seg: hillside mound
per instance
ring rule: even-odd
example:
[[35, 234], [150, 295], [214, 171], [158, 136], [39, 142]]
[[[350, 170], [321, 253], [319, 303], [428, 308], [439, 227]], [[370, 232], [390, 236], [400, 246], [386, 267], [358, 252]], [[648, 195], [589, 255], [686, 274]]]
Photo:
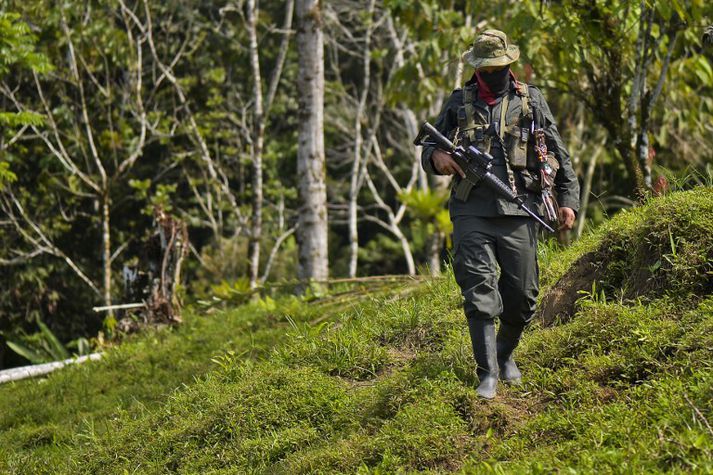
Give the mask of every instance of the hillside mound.
[[[88, 425], [63, 444], [65, 458], [42, 461], [43, 450], [53, 446], [53, 440], [36, 440], [35, 452], [11, 458], [5, 469], [11, 473], [287, 473], [544, 473], [563, 472], [606, 473], [713, 472], [713, 313], [713, 303], [704, 263], [675, 257], [695, 238], [701, 252], [709, 252], [711, 228], [697, 220], [709, 211], [710, 191], [697, 191], [652, 201], [655, 217], [670, 226], [675, 252], [660, 250], [661, 257], [671, 254], [672, 261], [650, 271], [664, 273], [637, 290], [639, 298], [603, 298], [599, 291], [579, 296], [575, 316], [555, 325], [528, 329], [516, 354], [525, 384], [517, 387], [499, 386], [497, 399], [488, 401], [477, 398], [474, 362], [462, 311], [460, 291], [451, 273], [409, 290], [343, 303], [334, 319], [324, 320], [315, 305], [292, 298], [243, 306], [235, 318], [245, 318], [245, 337], [262, 318], [255, 309], [265, 306], [271, 319], [289, 323], [270, 332], [277, 342], [272, 350], [256, 355], [229, 351], [212, 359], [215, 368], [203, 377], [176, 389], [163, 403], [139, 410], [129, 406], [107, 423], [107, 431], [98, 432]], [[617, 274], [614, 262], [646, 262], [632, 243], [648, 238], [652, 249], [665, 241], [657, 240], [653, 225], [640, 234], [650, 216], [644, 207], [619, 218], [577, 245], [543, 259], [544, 288], [564, 278], [585, 254], [606, 249], [606, 238], [624, 247], [597, 278], [612, 296], [616, 282], [639, 282], [622, 269]], [[694, 300], [684, 304], [681, 295], [699, 291]], [[677, 274], [679, 264], [696, 271]], [[695, 229], [706, 231], [708, 238], [697, 236]], [[674, 275], [686, 275], [691, 279], [683, 282]]]
[[713, 188], [700, 188], [687, 192], [675, 193], [666, 197], [651, 200], [648, 205], [621, 212], [599, 230], [585, 245], [589, 247], [544, 294], [541, 301], [540, 314], [546, 325], [570, 318], [576, 312], [576, 302], [586, 294], [597, 294], [597, 298], [628, 300], [642, 299], [649, 300], [666, 295], [677, 299], [696, 301], [698, 296], [709, 294], [713, 288]]

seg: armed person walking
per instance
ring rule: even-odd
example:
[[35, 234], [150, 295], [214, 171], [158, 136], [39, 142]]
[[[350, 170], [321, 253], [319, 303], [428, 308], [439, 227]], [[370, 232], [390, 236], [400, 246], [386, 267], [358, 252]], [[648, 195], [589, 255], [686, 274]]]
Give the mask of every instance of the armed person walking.
[[[479, 378], [478, 395], [489, 399], [495, 397], [498, 378], [507, 383], [519, 384], [522, 376], [512, 356], [524, 329], [533, 318], [538, 290], [537, 237], [539, 225], [514, 204], [495, 194], [488, 187], [467, 180], [463, 171], [449, 154], [433, 146], [425, 146], [422, 153], [422, 167], [430, 174], [455, 175], [449, 206], [450, 215], [453, 223], [454, 273], [461, 290]], [[493, 156], [491, 171], [521, 197], [528, 207], [558, 223], [561, 229], [572, 229], [579, 203], [579, 185], [550, 109], [538, 88], [518, 82], [509, 67], [519, 58], [519, 48], [509, 43], [505, 34], [497, 30], [488, 30], [477, 36], [471, 49], [464, 53], [463, 60], [475, 68], [475, 73], [462, 89], [456, 89], [446, 101], [434, 126], [442, 133], [464, 146], [472, 145]], [[500, 327], [496, 337], [495, 320], [499, 316]]]

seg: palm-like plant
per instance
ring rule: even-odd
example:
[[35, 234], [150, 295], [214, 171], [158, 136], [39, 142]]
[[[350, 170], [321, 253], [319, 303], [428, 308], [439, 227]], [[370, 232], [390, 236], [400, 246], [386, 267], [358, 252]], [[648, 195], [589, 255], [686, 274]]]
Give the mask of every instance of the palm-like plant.
[[91, 349], [90, 344], [86, 338], [80, 338], [72, 341], [66, 346], [61, 342], [45, 323], [37, 321], [40, 331], [31, 335], [22, 336], [12, 340], [6, 335], [8, 347], [16, 353], [29, 361], [33, 364], [38, 364], [67, 359], [72, 356], [70, 350], [76, 350], [74, 353], [81, 356], [89, 353]]

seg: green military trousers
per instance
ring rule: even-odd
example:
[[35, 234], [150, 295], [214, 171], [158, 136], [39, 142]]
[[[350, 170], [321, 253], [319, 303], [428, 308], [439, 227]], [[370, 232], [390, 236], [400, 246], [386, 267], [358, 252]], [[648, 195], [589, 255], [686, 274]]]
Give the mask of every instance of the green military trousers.
[[453, 267], [456, 280], [460, 287], [464, 298], [464, 309], [466, 317], [478, 319], [492, 319], [499, 316], [502, 321], [512, 325], [523, 326], [530, 322], [534, 315], [538, 290], [537, 238], [538, 224], [530, 217], [510, 216], [487, 217], [467, 216], [455, 216], [453, 220], [454, 258]]

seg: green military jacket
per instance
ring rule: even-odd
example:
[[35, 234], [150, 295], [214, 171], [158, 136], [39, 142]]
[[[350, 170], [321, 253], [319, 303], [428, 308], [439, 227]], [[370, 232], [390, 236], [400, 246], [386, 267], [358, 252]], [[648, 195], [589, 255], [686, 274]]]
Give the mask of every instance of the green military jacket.
[[[545, 142], [549, 152], [553, 153], [560, 165], [554, 180], [554, 186], [559, 207], [568, 207], [577, 212], [579, 208], [579, 184], [572, 166], [569, 154], [560, 136], [553, 116], [541, 92], [536, 87], [528, 86], [529, 103], [537, 117], [537, 123], [545, 130]], [[457, 198], [455, 191], [461, 179], [456, 175], [449, 203], [450, 217], [467, 216], [489, 217], [504, 216], [527, 216], [517, 205], [499, 196], [491, 189], [482, 183], [475, 186], [464, 200]], [[456, 89], [445, 102], [434, 125], [441, 133], [453, 139], [458, 134], [458, 111], [464, 104], [464, 94], [462, 89]], [[502, 98], [491, 107], [478, 97], [476, 92], [473, 103], [476, 114], [486, 123], [498, 121], [501, 116]], [[523, 195], [528, 206], [543, 215], [543, 208], [540, 193], [528, 191], [524, 187], [524, 182], [520, 171], [513, 170], [518, 194]], [[492, 140], [489, 152], [494, 158], [492, 170], [505, 184], [509, 183], [505, 157], [500, 146], [496, 140]], [[522, 99], [515, 91], [513, 83], [509, 96], [507, 110], [505, 116], [506, 124], [515, 124], [520, 117], [522, 109]], [[436, 147], [424, 146], [422, 153], [422, 166], [427, 173], [440, 174], [434, 169], [431, 157]], [[527, 145], [530, 153], [534, 153], [534, 137], [529, 137]]]

